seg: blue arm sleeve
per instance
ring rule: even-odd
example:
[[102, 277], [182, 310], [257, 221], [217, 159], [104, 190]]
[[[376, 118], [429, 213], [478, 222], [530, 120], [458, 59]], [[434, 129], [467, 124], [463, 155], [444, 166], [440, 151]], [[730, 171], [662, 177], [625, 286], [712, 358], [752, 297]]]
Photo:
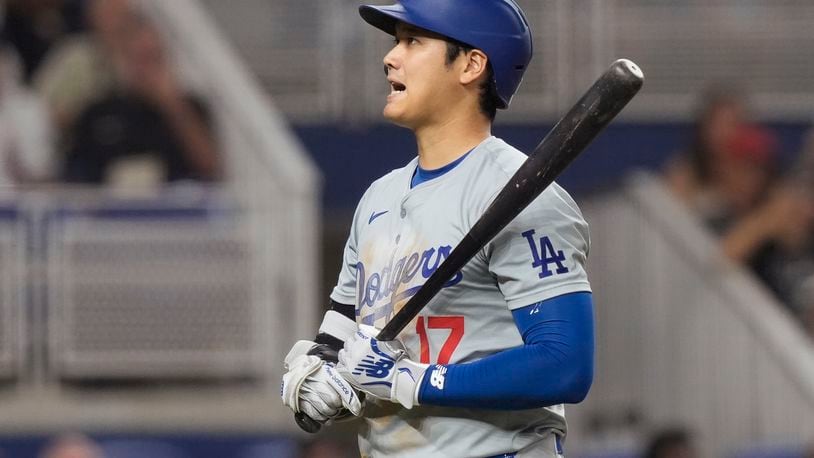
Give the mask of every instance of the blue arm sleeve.
[[592, 297], [590, 293], [582, 292], [564, 295], [512, 311], [525, 345], [506, 350], [469, 363], [446, 365], [445, 381], [442, 391], [428, 383], [431, 373], [436, 366], [431, 366], [422, 380], [419, 392], [419, 404], [462, 407], [516, 410], [579, 402], [585, 398], [592, 382], [594, 342]]

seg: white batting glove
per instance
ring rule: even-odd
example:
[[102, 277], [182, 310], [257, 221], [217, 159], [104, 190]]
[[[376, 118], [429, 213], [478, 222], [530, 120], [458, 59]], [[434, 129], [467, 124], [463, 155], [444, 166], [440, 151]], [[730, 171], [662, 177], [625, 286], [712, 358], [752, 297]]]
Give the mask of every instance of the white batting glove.
[[285, 365], [288, 372], [284, 374], [281, 389], [281, 396], [283, 403], [295, 413], [302, 412], [315, 421], [324, 423], [343, 412], [343, 407], [357, 417], [361, 412], [361, 402], [351, 386], [337, 372], [333, 363], [324, 362], [318, 356], [305, 354], [315, 345], [312, 341], [302, 340], [295, 344], [285, 359]]
[[399, 340], [384, 342], [374, 339], [379, 330], [367, 325], [360, 325], [358, 331], [346, 341], [343, 349], [339, 351], [337, 370], [348, 382], [356, 388], [377, 398], [399, 403], [409, 409], [418, 404], [418, 391], [422, 379], [429, 365], [418, 363], [407, 358], [406, 351]]

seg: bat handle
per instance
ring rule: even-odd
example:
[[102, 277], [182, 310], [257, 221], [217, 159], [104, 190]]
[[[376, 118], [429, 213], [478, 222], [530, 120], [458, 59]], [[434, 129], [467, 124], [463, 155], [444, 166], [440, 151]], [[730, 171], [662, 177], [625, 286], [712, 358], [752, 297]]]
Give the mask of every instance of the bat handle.
[[[301, 412], [297, 412], [294, 417], [297, 424], [303, 431], [313, 434], [319, 432], [323, 424], [313, 419]], [[315, 355], [324, 361], [338, 363], [338, 352], [326, 345], [322, 344], [320, 345], [315, 345], [312, 349], [308, 351], [307, 355]]]

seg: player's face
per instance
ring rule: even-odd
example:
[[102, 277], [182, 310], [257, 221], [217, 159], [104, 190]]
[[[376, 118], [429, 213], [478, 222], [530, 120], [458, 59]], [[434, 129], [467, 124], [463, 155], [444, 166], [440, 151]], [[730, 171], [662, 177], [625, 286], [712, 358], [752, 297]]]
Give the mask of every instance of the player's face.
[[441, 36], [399, 22], [396, 28], [395, 45], [384, 58], [385, 70], [391, 87], [383, 113], [386, 118], [397, 124], [414, 130], [430, 124], [443, 122], [452, 106], [451, 100], [459, 96], [459, 86], [456, 74], [446, 63], [447, 42]]

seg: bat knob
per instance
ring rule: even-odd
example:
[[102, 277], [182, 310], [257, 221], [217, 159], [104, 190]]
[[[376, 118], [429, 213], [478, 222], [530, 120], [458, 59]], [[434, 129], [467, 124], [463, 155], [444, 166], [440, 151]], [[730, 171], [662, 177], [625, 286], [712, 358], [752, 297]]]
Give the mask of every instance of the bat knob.
[[307, 355], [313, 355], [317, 356], [322, 360], [327, 362], [338, 363], [338, 352], [329, 346], [325, 344], [318, 344], [313, 347], [308, 351]]
[[319, 432], [322, 426], [321, 423], [317, 422], [301, 412], [295, 413], [295, 420], [298, 426], [304, 431], [313, 434]]

